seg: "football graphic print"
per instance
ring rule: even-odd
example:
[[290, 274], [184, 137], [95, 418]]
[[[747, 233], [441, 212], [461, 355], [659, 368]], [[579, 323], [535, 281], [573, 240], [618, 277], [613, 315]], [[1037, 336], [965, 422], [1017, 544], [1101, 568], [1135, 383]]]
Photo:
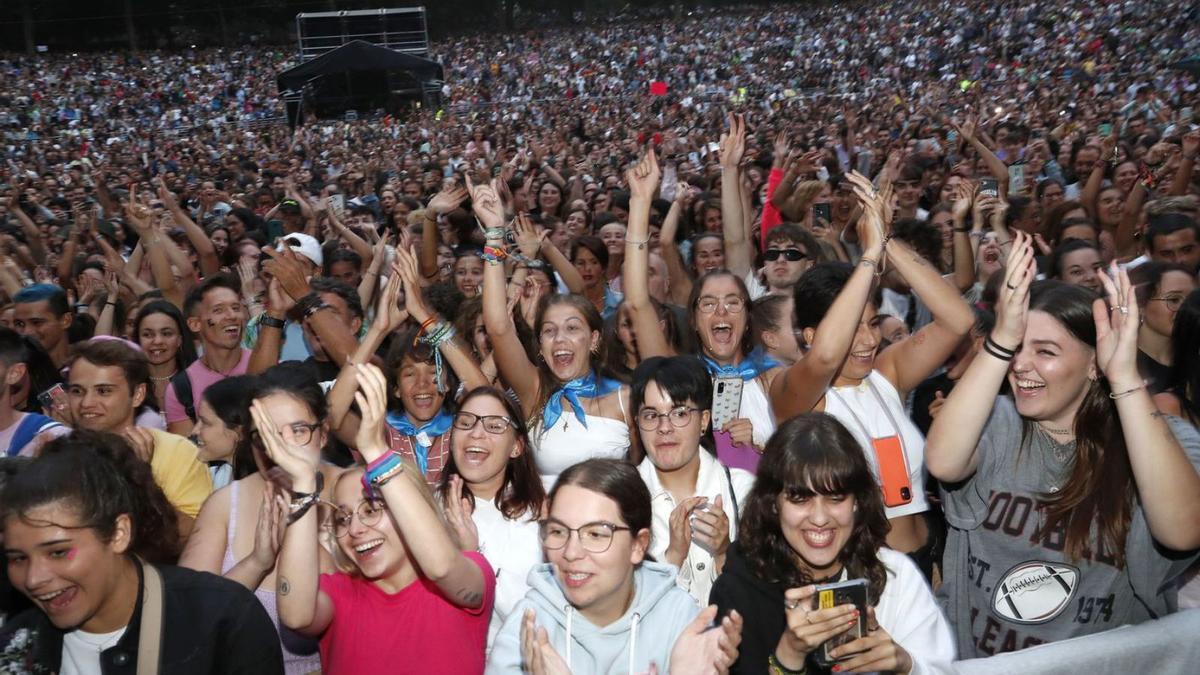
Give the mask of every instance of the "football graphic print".
[[1077, 568], [1065, 564], [1042, 561], [1027, 561], [1014, 566], [1005, 573], [993, 591], [992, 609], [998, 615], [1009, 621], [1024, 624], [1038, 624], [1052, 620], [1066, 608], [1074, 594], [1079, 576]]

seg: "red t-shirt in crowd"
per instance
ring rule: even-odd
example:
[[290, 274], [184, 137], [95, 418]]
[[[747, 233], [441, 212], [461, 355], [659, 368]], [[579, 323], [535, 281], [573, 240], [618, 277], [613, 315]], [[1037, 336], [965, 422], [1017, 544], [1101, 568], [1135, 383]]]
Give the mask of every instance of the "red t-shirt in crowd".
[[482, 553], [464, 552], [466, 556], [478, 565], [483, 572], [485, 593], [482, 605], [474, 610], [459, 607], [445, 598], [433, 582], [422, 577], [396, 594], [386, 593], [364, 578], [338, 573], [320, 575], [320, 588], [331, 598], [334, 608], [333, 620], [320, 639], [320, 652], [323, 672], [332, 675], [363, 673], [415, 674], [482, 673], [484, 669], [487, 632], [494, 602], [495, 574]]

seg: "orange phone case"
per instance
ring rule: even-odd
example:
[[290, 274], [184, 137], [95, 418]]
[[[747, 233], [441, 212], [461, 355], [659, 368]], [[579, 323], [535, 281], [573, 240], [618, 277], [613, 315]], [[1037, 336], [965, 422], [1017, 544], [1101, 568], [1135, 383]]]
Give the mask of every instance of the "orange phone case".
[[876, 455], [885, 505], [889, 507], [901, 506], [912, 501], [912, 489], [906, 459], [901, 441], [897, 435], [881, 438], [876, 438], [871, 441]]

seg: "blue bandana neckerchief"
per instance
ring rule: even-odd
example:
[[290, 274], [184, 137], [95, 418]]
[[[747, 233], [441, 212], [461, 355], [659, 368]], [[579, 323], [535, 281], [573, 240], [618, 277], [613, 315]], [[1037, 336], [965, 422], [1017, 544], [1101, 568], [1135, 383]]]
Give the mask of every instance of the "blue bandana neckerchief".
[[449, 430], [453, 421], [453, 415], [443, 409], [433, 418], [418, 428], [411, 422], [406, 413], [400, 412], [389, 412], [386, 417], [386, 422], [399, 432], [413, 439], [413, 449], [416, 462], [423, 475], [427, 472], [428, 460], [428, 452], [432, 445], [434, 438], [443, 434]]
[[595, 371], [590, 371], [586, 376], [572, 380], [553, 392], [547, 400], [543, 415], [543, 429], [549, 429], [554, 426], [563, 414], [563, 402], [564, 398], [570, 404], [577, 420], [587, 428], [583, 403], [580, 398], [592, 398], [609, 394], [617, 390], [622, 385], [618, 381], [607, 378], [597, 378]]
[[707, 369], [714, 378], [726, 377], [727, 378], [738, 377], [745, 381], [752, 379], [765, 372], [782, 364], [772, 358], [759, 348], [756, 348], [737, 365], [722, 365], [707, 356], [703, 357]]

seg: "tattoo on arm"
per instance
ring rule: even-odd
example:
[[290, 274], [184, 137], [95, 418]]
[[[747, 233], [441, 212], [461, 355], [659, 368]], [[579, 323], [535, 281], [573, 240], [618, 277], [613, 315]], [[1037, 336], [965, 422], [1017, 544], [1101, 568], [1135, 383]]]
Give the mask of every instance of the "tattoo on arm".
[[291, 589], [290, 583], [286, 577], [280, 577], [279, 582], [278, 590], [279, 594], [285, 596], [289, 594]]
[[469, 606], [476, 606], [482, 603], [483, 594], [468, 588], [463, 588], [456, 594], [456, 598], [464, 605]]

